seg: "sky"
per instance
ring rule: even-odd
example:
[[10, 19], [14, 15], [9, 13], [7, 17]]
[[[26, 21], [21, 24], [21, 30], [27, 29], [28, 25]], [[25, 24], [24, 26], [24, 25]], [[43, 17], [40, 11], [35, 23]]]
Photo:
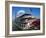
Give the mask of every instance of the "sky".
[[27, 13], [33, 14], [31, 15], [39, 18], [40, 18], [40, 8], [30, 7], [12, 7], [12, 19], [14, 20], [17, 14], [20, 10], [23, 10]]

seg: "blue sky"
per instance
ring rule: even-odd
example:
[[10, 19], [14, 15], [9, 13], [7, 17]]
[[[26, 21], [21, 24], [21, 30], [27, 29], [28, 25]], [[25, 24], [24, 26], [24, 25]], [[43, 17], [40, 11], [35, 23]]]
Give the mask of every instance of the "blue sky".
[[32, 7], [34, 8], [30, 7], [12, 7], [12, 17], [14, 21], [16, 15], [18, 11], [23, 10], [25, 10], [27, 14], [28, 11], [28, 13], [32, 13], [32, 15], [37, 17], [40, 18], [40, 8], [38, 8]]

